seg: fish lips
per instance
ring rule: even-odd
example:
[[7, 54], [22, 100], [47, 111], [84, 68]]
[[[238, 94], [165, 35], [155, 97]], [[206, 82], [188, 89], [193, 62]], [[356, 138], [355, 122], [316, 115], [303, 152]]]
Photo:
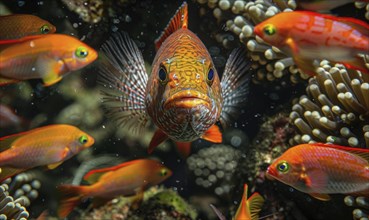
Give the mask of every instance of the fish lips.
[[278, 175], [277, 171], [270, 166], [267, 168], [266, 175], [267, 179], [271, 180], [275, 180], [277, 175]]
[[176, 108], [192, 108], [201, 105], [207, 106], [205, 107], [210, 108], [210, 98], [206, 95], [200, 92], [191, 90], [185, 90], [176, 93], [167, 99], [164, 104], [164, 109], [169, 110], [167, 109]]

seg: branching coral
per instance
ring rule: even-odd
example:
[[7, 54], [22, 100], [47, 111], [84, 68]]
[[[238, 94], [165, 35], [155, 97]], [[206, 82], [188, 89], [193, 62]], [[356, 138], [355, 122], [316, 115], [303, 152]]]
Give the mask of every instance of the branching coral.
[[369, 76], [355, 71], [348, 71], [341, 64], [332, 65], [327, 61], [322, 61], [318, 70], [318, 74], [309, 80], [309, 84], [307, 88], [307, 95], [302, 96], [297, 103], [293, 106], [290, 118], [300, 133], [293, 138], [294, 143], [325, 142], [354, 147], [369, 147]]

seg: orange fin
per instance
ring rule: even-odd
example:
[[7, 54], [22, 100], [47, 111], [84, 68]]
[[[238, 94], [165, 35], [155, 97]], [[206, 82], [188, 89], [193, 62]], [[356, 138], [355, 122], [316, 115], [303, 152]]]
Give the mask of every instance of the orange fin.
[[331, 199], [329, 195], [327, 194], [311, 193], [309, 195], [319, 200], [324, 201], [329, 201]]
[[61, 185], [57, 187], [59, 191], [61, 196], [62, 196], [60, 204], [57, 212], [59, 217], [64, 218], [69, 215], [70, 211], [71, 213], [75, 207], [80, 203], [83, 196], [83, 194], [86, 188], [83, 186], [63, 185]]
[[168, 137], [162, 130], [158, 129], [155, 132], [154, 136], [153, 136], [149, 145], [148, 152], [150, 155], [156, 147], [167, 139]]
[[203, 134], [201, 138], [208, 141], [215, 143], [222, 143], [222, 133], [220, 131], [219, 127], [217, 125], [213, 125]]
[[84, 177], [83, 179], [91, 184], [93, 184], [97, 182], [103, 174], [107, 173], [108, 172], [117, 170], [121, 168], [129, 166], [138, 162], [142, 160], [139, 159], [138, 160], [134, 160], [122, 163], [115, 166], [99, 169], [89, 171]]
[[236, 220], [246, 219], [250, 219], [251, 214], [249, 209], [248, 206], [247, 200], [248, 186], [247, 184], [244, 184], [244, 190], [243, 195], [241, 201], [234, 218]]
[[0, 182], [1, 182], [10, 177], [14, 177], [13, 176], [18, 174], [26, 170], [26, 169], [13, 168], [9, 167], [4, 167], [0, 168]]
[[45, 36], [44, 34], [40, 35], [36, 35], [28, 36], [18, 39], [14, 39], [0, 40], [0, 45], [5, 44], [14, 44], [23, 42], [29, 40], [39, 38]]
[[16, 83], [21, 81], [13, 79], [12, 79], [0, 77], [0, 86], [3, 86]]
[[186, 2], [185, 1], [177, 11], [176, 13], [172, 18], [167, 26], [164, 30], [164, 31], [161, 35], [156, 41], [155, 39], [155, 44], [156, 50], [158, 50], [163, 42], [173, 33], [178, 30], [182, 28], [187, 28], [188, 26], [188, 6]]
[[360, 157], [364, 159], [369, 162], [369, 149], [354, 148], [350, 147], [346, 147], [338, 145], [330, 144], [319, 143], [315, 143], [311, 145], [323, 147], [328, 147], [337, 149], [345, 151], [351, 153]]
[[185, 159], [186, 158], [190, 155], [191, 151], [191, 142], [176, 142], [177, 148], [178, 151], [181, 156], [181, 157]]
[[251, 220], [258, 220], [259, 218], [259, 212], [260, 212], [265, 201], [263, 197], [258, 193], [257, 192], [253, 194], [252, 194], [248, 200], [247, 201], [247, 202], [249, 209], [251, 217]]

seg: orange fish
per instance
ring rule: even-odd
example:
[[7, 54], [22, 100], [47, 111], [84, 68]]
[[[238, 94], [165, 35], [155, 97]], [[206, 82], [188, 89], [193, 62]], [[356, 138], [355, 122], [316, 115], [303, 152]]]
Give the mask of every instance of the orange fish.
[[[311, 11], [315, 11], [326, 12], [332, 9], [351, 3], [358, 2], [369, 2], [368, 0], [295, 0], [298, 9], [302, 9]], [[279, 3], [285, 3], [289, 0], [274, 0], [272, 1], [278, 4]]]
[[305, 74], [314, 75], [316, 72], [316, 66], [313, 61], [326, 59], [334, 62], [341, 63], [348, 68], [359, 70], [365, 73], [369, 73], [369, 69], [366, 68], [364, 60], [358, 54], [369, 54], [369, 25], [362, 21], [352, 18], [337, 17], [333, 16], [320, 14], [306, 11], [296, 11], [292, 12], [286, 12], [280, 13], [258, 24], [254, 29], [255, 34], [269, 44], [278, 48], [288, 55], [293, 57], [295, 63]]
[[12, 83], [23, 80], [41, 78], [43, 81], [45, 86], [50, 86], [60, 81], [65, 74], [80, 69], [94, 61], [98, 56], [95, 50], [72, 36], [57, 34], [50, 34], [40, 38], [30, 40], [17, 44], [11, 44], [0, 50], [0, 85]]
[[[258, 193], [257, 192], [251, 195], [251, 197], [247, 199], [248, 188], [247, 184], [244, 184], [244, 194], [242, 198], [241, 202], [234, 217], [233, 216], [232, 220], [258, 220], [259, 218], [259, 213], [264, 203], [264, 198]], [[225, 220], [226, 218], [222, 215], [220, 211], [212, 205], [211, 206], [211, 207], [219, 218], [221, 220]]]
[[58, 187], [63, 197], [58, 212], [59, 217], [65, 218], [82, 200], [92, 197], [101, 204], [102, 202], [106, 202], [120, 195], [126, 196], [130, 196], [138, 194], [142, 198], [144, 190], [145, 190], [152, 186], [159, 184], [172, 175], [172, 171], [163, 165], [159, 161], [147, 159], [139, 159], [120, 164], [116, 166], [101, 169], [93, 170], [85, 175], [84, 180], [88, 181], [91, 185], [85, 186], [63, 185]]
[[271, 179], [275, 179], [293, 187], [302, 192], [307, 193], [316, 198], [325, 201], [330, 199], [329, 194], [345, 194], [368, 195], [369, 185], [369, 149], [352, 148], [328, 144], [313, 143], [315, 144], [304, 144], [298, 145], [289, 149], [269, 166], [267, 170], [267, 177]]
[[234, 50], [228, 60], [221, 80], [220, 80], [211, 57], [205, 46], [197, 36], [187, 28], [188, 20], [187, 4], [185, 1], [170, 22], [166, 29], [156, 42], [157, 52], [153, 62], [150, 77], [146, 72], [142, 55], [135, 43], [125, 34], [117, 34], [102, 46], [102, 50], [108, 59], [100, 67], [100, 82], [103, 87], [103, 103], [110, 117], [121, 125], [129, 127], [134, 131], [141, 132], [150, 118], [158, 128], [151, 141], [148, 151], [152, 152], [154, 148], [167, 139], [171, 139], [175, 141], [185, 156], [189, 153], [190, 142], [200, 138], [217, 143], [222, 143], [222, 136], [219, 129], [215, 124], [219, 119], [223, 125], [229, 125], [241, 110], [239, 109], [245, 104], [248, 91], [249, 77], [247, 73], [250, 67], [250, 62], [246, 60], [246, 52], [241, 50]]
[[59, 124], [61, 125], [51, 125], [38, 128], [29, 131], [16, 134], [0, 138], [0, 166], [1, 170], [0, 177], [0, 181], [26, 170], [40, 166], [47, 166], [48, 169], [54, 169], [66, 160], [77, 154], [81, 151], [89, 147], [94, 143], [94, 139], [90, 136], [76, 127], [69, 125]]
[[33, 15], [23, 14], [15, 14], [13, 15], [0, 16], [0, 44], [3, 44], [19, 42], [34, 38], [40, 37], [46, 34], [51, 34], [56, 31], [56, 27], [48, 22], [38, 17]]

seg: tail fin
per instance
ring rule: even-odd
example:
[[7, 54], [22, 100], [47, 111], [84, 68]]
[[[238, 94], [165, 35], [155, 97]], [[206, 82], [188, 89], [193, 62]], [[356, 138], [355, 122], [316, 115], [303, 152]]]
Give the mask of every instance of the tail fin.
[[86, 186], [81, 186], [65, 185], [64, 185], [57, 186], [62, 198], [61, 199], [60, 205], [58, 209], [58, 216], [62, 218], [64, 218], [69, 215], [69, 214], [81, 201], [84, 196], [86, 190]]

